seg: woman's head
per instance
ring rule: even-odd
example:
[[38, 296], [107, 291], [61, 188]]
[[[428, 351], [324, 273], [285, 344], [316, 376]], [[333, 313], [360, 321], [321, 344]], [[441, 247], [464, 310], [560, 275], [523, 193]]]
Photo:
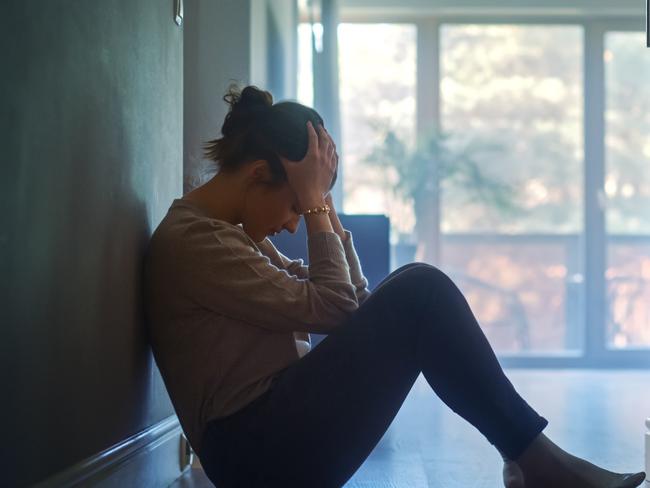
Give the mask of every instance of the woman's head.
[[[314, 109], [292, 101], [283, 101], [274, 104], [272, 95], [267, 91], [261, 90], [254, 86], [248, 86], [241, 90], [233, 84], [223, 98], [231, 106], [222, 127], [222, 137], [205, 143], [205, 157], [217, 163], [220, 172], [233, 172], [252, 162], [262, 160], [267, 161], [269, 172], [269, 186], [280, 187], [288, 183], [287, 176], [279, 156], [294, 161], [301, 161], [307, 152], [308, 143], [307, 122], [311, 121], [314, 127], [325, 123]], [[335, 172], [330, 188], [334, 186], [337, 176]]]
[[[229, 198], [230, 202], [236, 201], [236, 220], [243, 223], [245, 231], [258, 242], [274, 232], [286, 229], [293, 233], [297, 230], [300, 219], [297, 196], [289, 184], [281, 157], [294, 161], [301, 161], [307, 153], [308, 143], [307, 122], [311, 120], [312, 126], [324, 125], [322, 119], [315, 110], [295, 102], [285, 101], [274, 104], [270, 93], [249, 85], [242, 90], [232, 85], [223, 98], [230, 106], [222, 127], [222, 137], [205, 143], [205, 156], [216, 163], [219, 171], [216, 178], [239, 183], [235, 186], [226, 185], [239, 195], [235, 198]], [[329, 189], [334, 186], [337, 176], [336, 170]]]

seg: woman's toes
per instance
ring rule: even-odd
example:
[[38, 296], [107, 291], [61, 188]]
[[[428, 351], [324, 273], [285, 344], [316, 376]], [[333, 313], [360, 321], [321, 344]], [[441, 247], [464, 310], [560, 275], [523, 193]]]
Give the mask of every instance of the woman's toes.
[[639, 472], [637, 473], [632, 473], [621, 475], [620, 481], [615, 488], [633, 488], [639, 486], [646, 478], [646, 472]]

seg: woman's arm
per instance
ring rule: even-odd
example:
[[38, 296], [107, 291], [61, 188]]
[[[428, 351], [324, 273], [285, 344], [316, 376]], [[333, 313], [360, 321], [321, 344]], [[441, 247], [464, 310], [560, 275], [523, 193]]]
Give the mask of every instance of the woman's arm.
[[[350, 279], [355, 288], [355, 293], [359, 306], [370, 296], [371, 292], [368, 288], [368, 282], [363, 273], [354, 245], [352, 236], [350, 231], [344, 229], [336, 213], [332, 203], [331, 194], [328, 194], [325, 199], [325, 203], [330, 206], [330, 219], [333, 230], [340, 238], [343, 244], [344, 249], [350, 272]], [[269, 239], [268, 241], [271, 249], [278, 254], [286, 269], [292, 274], [304, 279], [308, 279], [309, 275], [308, 267], [305, 266], [302, 259], [293, 260], [285, 256], [274, 247]]]
[[361, 266], [352, 241], [347, 243], [350, 232], [344, 229], [336, 213], [332, 200], [331, 192], [329, 192], [325, 198], [325, 202], [331, 209], [329, 214], [332, 227], [335, 233], [339, 235], [343, 244], [350, 270], [350, 274], [352, 282], [355, 287], [355, 292], [359, 305], [360, 305], [370, 296], [371, 292], [368, 288], [368, 282], [361, 269]]
[[329, 192], [325, 198], [325, 202], [330, 208], [329, 216], [331, 224], [335, 233], [337, 233], [341, 239], [342, 243], [347, 240], [347, 236], [337, 215], [333, 204], [331, 192]]
[[261, 252], [256, 243], [241, 228], [230, 225], [222, 225], [211, 219], [201, 219], [193, 228], [193, 234], [183, 233], [184, 240], [178, 261], [184, 279], [178, 285], [194, 302], [196, 306], [270, 330], [327, 333], [333, 330], [358, 307], [355, 285], [351, 281], [345, 250], [339, 239], [333, 237], [331, 232], [316, 232], [307, 236], [309, 263], [307, 271], [308, 279], [301, 279], [276, 266], [270, 257]]

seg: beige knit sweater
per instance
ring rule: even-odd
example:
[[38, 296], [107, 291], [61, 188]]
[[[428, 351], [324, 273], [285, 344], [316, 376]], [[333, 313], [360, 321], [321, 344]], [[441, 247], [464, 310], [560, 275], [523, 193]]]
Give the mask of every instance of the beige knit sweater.
[[280, 253], [269, 239], [256, 244], [240, 226], [213, 219], [185, 200], [175, 199], [152, 236], [146, 253], [144, 273], [145, 310], [153, 354], [184, 432], [195, 451], [200, 453], [200, 441], [205, 424], [211, 419], [226, 416], [238, 410], [266, 391], [275, 375], [308, 352], [311, 346], [309, 332], [326, 333], [334, 329], [370, 295], [353, 243], [352, 234], [347, 230], [345, 244], [335, 232], [318, 232], [307, 235], [309, 266], [305, 266], [302, 259], [292, 260]]

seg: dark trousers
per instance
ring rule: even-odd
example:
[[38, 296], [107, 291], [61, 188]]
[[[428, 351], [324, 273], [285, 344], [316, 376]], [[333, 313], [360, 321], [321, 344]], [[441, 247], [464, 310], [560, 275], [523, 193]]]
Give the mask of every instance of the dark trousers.
[[412, 263], [394, 271], [376, 287], [371, 296], [340, 326], [303, 357], [282, 371], [270, 390], [230, 416], [209, 422], [205, 431], [200, 458], [207, 475], [218, 488], [245, 487], [276, 487], [331, 488], [343, 486], [361, 465], [385, 433], [420, 373], [446, 405], [473, 425], [508, 458], [515, 460], [549, 422], [536, 413], [516, 391], [504, 373], [462, 293], [442, 271], [426, 263]]

